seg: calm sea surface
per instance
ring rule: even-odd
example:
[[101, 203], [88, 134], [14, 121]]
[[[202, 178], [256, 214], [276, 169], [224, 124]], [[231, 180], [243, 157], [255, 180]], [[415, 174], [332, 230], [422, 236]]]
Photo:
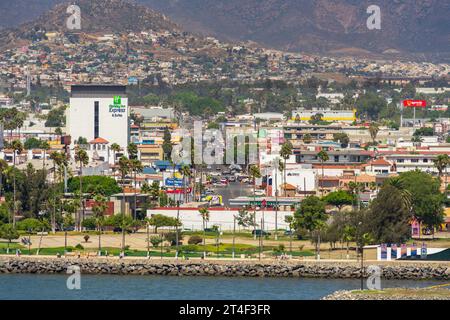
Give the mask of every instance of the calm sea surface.
[[[345, 289], [359, 289], [360, 280], [320, 279], [309, 279], [259, 278], [229, 278], [195, 277], [145, 276], [81, 275], [81, 290], [68, 290], [66, 284], [68, 276], [64, 275], [9, 275], [1, 274], [0, 279], [0, 300], [17, 299], [21, 300], [26, 299], [36, 300], [43, 299], [75, 300], [108, 299], [170, 300], [174, 299], [225, 300], [250, 300], [254, 299], [263, 300], [312, 300], [319, 299], [335, 291]], [[382, 287], [423, 287], [443, 283], [438, 281], [392, 281], [382, 280]]]

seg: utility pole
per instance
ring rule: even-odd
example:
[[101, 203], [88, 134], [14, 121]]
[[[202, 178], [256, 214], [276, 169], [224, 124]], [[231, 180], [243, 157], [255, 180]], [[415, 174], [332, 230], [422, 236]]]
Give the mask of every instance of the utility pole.
[[233, 216], [233, 234], [232, 251], [232, 258], [234, 261], [235, 257], [235, 239], [236, 223], [236, 216]]
[[[275, 169], [275, 239], [277, 242], [278, 238], [278, 224], [277, 226], [278, 218], [278, 188], [277, 179], [279, 162], [279, 158], [276, 158], [275, 161], [274, 165]], [[286, 168], [283, 169], [286, 170]]]
[[178, 226], [180, 210], [180, 202], [178, 199], [177, 204], [177, 213], [176, 230], [176, 260], [178, 260], [179, 246], [179, 233]]

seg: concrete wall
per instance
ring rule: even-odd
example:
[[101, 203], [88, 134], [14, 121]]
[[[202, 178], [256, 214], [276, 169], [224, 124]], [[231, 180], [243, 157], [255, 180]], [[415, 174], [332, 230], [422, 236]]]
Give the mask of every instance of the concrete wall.
[[[216, 209], [210, 208], [210, 218], [207, 224], [208, 228], [214, 225], [219, 225], [222, 231], [229, 231], [233, 230], [233, 226], [234, 216], [238, 214], [238, 210], [228, 210]], [[198, 210], [199, 209], [191, 209], [181, 208], [179, 216], [184, 228], [195, 230], [202, 230], [202, 219]], [[150, 217], [155, 214], [160, 214], [175, 218], [177, 217], [177, 208], [162, 208], [158, 209], [147, 210], [147, 217]], [[275, 211], [271, 210], [264, 211], [264, 230], [275, 230]], [[285, 216], [291, 216], [295, 213], [291, 211], [279, 211], [277, 217], [279, 229], [288, 229], [288, 225], [285, 221]], [[257, 211], [256, 216], [257, 224], [259, 225], [263, 215], [263, 211]], [[238, 230], [238, 226], [236, 222], [236, 230]], [[256, 228], [260, 229], [260, 225]], [[253, 229], [252, 227], [248, 229]]]

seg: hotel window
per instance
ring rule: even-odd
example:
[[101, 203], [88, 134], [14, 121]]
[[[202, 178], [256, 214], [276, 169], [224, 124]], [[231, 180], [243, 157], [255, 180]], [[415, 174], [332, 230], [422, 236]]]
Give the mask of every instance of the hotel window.
[[94, 103], [94, 139], [95, 139], [99, 137], [99, 103], [100, 102], [96, 101]]

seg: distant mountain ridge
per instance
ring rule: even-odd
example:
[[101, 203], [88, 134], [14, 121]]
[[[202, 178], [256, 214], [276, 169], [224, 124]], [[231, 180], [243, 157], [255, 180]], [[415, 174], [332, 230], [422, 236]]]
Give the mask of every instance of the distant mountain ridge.
[[[142, 24], [171, 29], [177, 28], [176, 23], [184, 30], [212, 35], [224, 40], [253, 41], [262, 45], [285, 51], [297, 51], [321, 54], [360, 55], [376, 54], [394, 57], [408, 56], [430, 58], [435, 60], [450, 59], [450, 24], [448, 20], [450, 13], [450, 1], [437, 0], [305, 0], [135, 0], [169, 17], [175, 24], [153, 10], [149, 10], [155, 17], [155, 22], [139, 18], [140, 11], [126, 11], [130, 1], [108, 0], [103, 1], [117, 1], [115, 12], [103, 14], [104, 18], [117, 15], [120, 23], [113, 27], [115, 22], [108, 18], [102, 19], [101, 1], [95, 0], [88, 1], [48, 0], [14, 0], [0, 3], [0, 12], [4, 12], [0, 25], [4, 27], [13, 27], [25, 21], [35, 19], [58, 3], [84, 3], [83, 18], [88, 19], [91, 13], [96, 12], [101, 16], [91, 25], [105, 25], [104, 30], [126, 28], [134, 28]], [[381, 7], [382, 30], [368, 30], [366, 26], [368, 15], [366, 11], [371, 4], [377, 4]], [[67, 19], [64, 6], [60, 8], [59, 17], [44, 16], [39, 22], [49, 25], [46, 20]], [[121, 10], [126, 13], [119, 19]]]
[[[391, 53], [412, 54], [419, 56], [426, 54], [437, 57], [450, 54], [450, 23], [448, 23], [450, 14], [450, 1], [424, 0], [419, 1], [407, 0], [239, 0], [140, 0], [153, 8], [167, 15], [189, 31], [200, 31], [230, 40], [251, 40], [268, 46], [287, 51], [302, 51], [316, 53]], [[372, 31], [367, 29], [367, 8], [374, 4], [381, 7], [381, 30]]]

